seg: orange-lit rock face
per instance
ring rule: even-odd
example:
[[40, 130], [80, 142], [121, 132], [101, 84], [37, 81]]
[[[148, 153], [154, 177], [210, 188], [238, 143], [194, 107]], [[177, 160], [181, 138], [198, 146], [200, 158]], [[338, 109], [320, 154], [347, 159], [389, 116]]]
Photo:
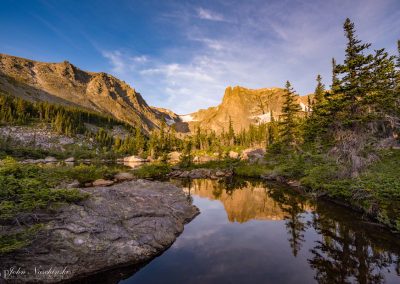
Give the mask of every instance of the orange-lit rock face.
[[[237, 86], [235, 87], [227, 87], [225, 91], [223, 99], [220, 105], [206, 109], [202, 109], [189, 115], [182, 116], [181, 119], [187, 123], [193, 132], [197, 127], [204, 129], [213, 130], [219, 133], [228, 129], [230, 120], [235, 131], [240, 131], [247, 128], [252, 124], [256, 124], [270, 122], [272, 116], [276, 121], [281, 114], [281, 110], [284, 99], [285, 90], [281, 88], [274, 88], [252, 89]], [[298, 97], [298, 102], [304, 112], [308, 109], [308, 96]]]
[[[223, 205], [229, 221], [243, 223], [252, 220], [283, 220], [289, 217], [289, 214], [286, 206], [276, 201], [267, 193], [268, 189], [261, 184], [253, 185], [246, 182], [244, 187], [240, 189], [236, 189], [232, 191], [228, 191], [216, 182], [212, 180], [193, 180], [193, 181], [190, 187], [190, 194], [196, 196], [207, 198], [214, 200], [219, 200]], [[301, 204], [304, 211], [308, 211], [311, 209], [310, 205]], [[184, 190], [189, 191], [189, 186]]]

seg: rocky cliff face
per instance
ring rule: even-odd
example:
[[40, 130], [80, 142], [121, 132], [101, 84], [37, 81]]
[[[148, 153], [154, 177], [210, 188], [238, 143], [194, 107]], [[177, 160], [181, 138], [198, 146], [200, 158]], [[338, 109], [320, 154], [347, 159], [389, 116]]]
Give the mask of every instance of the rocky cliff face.
[[[277, 120], [281, 114], [281, 110], [284, 100], [283, 95], [285, 90], [281, 88], [249, 89], [237, 86], [235, 87], [227, 87], [221, 104], [217, 106], [186, 115], [179, 116], [182, 120], [187, 123], [192, 131], [199, 126], [203, 129], [215, 130], [216, 132], [227, 131], [229, 124], [229, 120], [231, 119], [235, 132], [247, 128], [252, 124], [256, 124], [262, 122], [269, 122], [271, 119], [271, 114]], [[299, 102], [304, 112], [307, 108], [307, 96], [299, 97]]]
[[96, 73], [83, 71], [66, 61], [59, 63], [45, 63], [7, 55], [0, 54], [0, 90], [32, 101], [46, 101], [66, 105], [77, 106], [113, 116], [118, 119], [133, 125], [140, 123], [145, 131], [159, 127], [162, 122], [169, 118], [173, 119], [168, 113], [156, 110], [148, 105], [139, 93], [124, 82], [106, 73]]
[[[271, 114], [278, 120], [282, 108], [284, 89], [278, 88], [250, 89], [242, 87], [228, 87], [225, 91], [222, 103], [217, 106], [186, 115], [179, 116], [170, 110], [149, 106], [140, 94], [124, 82], [108, 74], [83, 71], [66, 61], [59, 63], [45, 63], [7, 55], [0, 54], [0, 90], [32, 101], [45, 101], [84, 108], [107, 114], [132, 125], [140, 124], [146, 132], [160, 127], [161, 124], [174, 125], [178, 132], [189, 132], [194, 130], [199, 126], [204, 129], [220, 132], [228, 129], [230, 118], [236, 131], [247, 128], [252, 124], [271, 121]], [[307, 107], [307, 96], [299, 97], [299, 102], [305, 111]]]

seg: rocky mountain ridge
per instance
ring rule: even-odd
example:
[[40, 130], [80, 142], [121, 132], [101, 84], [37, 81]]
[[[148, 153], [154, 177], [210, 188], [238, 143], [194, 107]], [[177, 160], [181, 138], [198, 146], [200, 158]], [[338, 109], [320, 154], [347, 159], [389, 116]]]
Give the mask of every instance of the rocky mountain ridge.
[[[103, 72], [89, 72], [81, 70], [67, 61], [59, 63], [46, 63], [3, 54], [0, 54], [0, 91], [32, 101], [45, 101], [88, 109], [104, 114], [108, 114], [117, 119], [132, 125], [140, 125], [145, 132], [160, 128], [163, 123], [174, 127], [179, 132], [187, 133], [193, 131], [199, 127], [205, 130], [213, 130], [218, 133], [228, 130], [230, 120], [236, 132], [247, 128], [251, 125], [270, 121], [271, 117], [278, 118], [281, 113], [281, 108], [284, 100], [283, 95], [285, 91], [281, 88], [250, 89], [238, 86], [234, 87], [227, 87], [222, 101], [220, 105], [185, 115], [179, 115], [167, 109], [149, 106], [138, 92], [123, 81]], [[299, 102], [304, 112], [308, 109], [308, 96], [299, 97]]]
[[145, 132], [160, 127], [161, 123], [167, 119], [173, 119], [166, 112], [160, 111], [148, 105], [141, 95], [141, 94], [124, 82], [108, 74], [102, 72], [98, 73], [84, 71], [78, 68], [67, 61], [59, 63], [45, 63], [3, 54], [0, 54], [0, 90], [7, 93], [32, 101], [45, 101], [65, 105], [75, 106], [105, 114], [109, 114], [115, 118], [133, 125], [140, 124]]
[[[206, 109], [202, 109], [196, 112], [189, 114], [180, 116], [180, 119], [188, 124], [189, 128], [193, 131], [198, 127], [204, 129], [213, 130], [217, 132], [227, 131], [229, 127], [230, 120], [235, 131], [239, 131], [243, 129], [247, 129], [251, 124], [270, 122], [272, 117], [277, 120], [281, 114], [281, 110], [284, 100], [284, 94], [285, 90], [281, 88], [272, 88], [250, 89], [239, 86], [231, 87], [227, 87], [222, 101], [220, 105]], [[308, 96], [299, 96], [298, 101], [303, 111], [308, 111]]]

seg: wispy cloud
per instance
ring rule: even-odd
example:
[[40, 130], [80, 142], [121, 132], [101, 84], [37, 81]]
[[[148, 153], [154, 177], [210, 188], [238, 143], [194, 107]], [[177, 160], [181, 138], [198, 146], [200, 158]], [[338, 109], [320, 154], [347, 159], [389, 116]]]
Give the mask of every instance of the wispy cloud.
[[225, 21], [225, 20], [224, 16], [213, 11], [205, 9], [200, 7], [200, 8], [197, 9], [197, 16], [201, 19], [212, 21]]
[[[267, 5], [263, 0], [252, 5], [239, 1], [233, 5], [235, 9], [226, 8], [224, 15], [205, 8], [198, 8], [195, 18], [187, 16], [191, 13], [182, 13], [182, 21], [179, 21], [179, 14], [174, 14], [169, 23], [182, 33], [180, 41], [185, 46], [172, 46], [156, 55], [141, 54], [120, 51], [102, 52], [109, 61], [113, 71], [142, 91], [145, 98], [153, 105], [167, 107], [179, 113], [186, 113], [217, 104], [221, 100], [225, 88], [230, 85], [241, 85], [251, 88], [282, 86], [286, 80], [290, 80], [301, 95], [313, 92], [316, 74], [322, 74], [326, 84], [330, 85], [330, 57], [343, 58], [344, 41], [342, 23], [347, 15], [343, 17], [343, 10], [355, 21], [362, 39], [371, 30], [365, 40], [374, 43], [385, 44], [390, 36], [380, 33], [391, 30], [398, 34], [400, 30], [400, 10], [393, 11], [394, 0], [383, 1], [378, 4], [372, 0], [345, 2], [339, 0], [330, 2], [315, 2], [312, 6], [306, 1], [297, 0], [295, 5], [292, 1], [274, 1]], [[195, 19], [220, 22], [232, 19], [240, 19], [240, 21], [229, 21], [230, 25], [212, 25]], [[373, 46], [377, 48], [386, 47], [383, 45]], [[373, 17], [373, 22], [366, 21]], [[183, 6], [182, 11], [188, 11]]]
[[112, 71], [119, 74], [125, 74], [134, 70], [140, 65], [141, 65], [145, 64], [149, 60], [147, 56], [143, 55], [137, 56], [131, 56], [119, 50], [114, 50], [116, 51], [101, 51], [102, 55], [109, 60], [110, 63], [112, 67]]

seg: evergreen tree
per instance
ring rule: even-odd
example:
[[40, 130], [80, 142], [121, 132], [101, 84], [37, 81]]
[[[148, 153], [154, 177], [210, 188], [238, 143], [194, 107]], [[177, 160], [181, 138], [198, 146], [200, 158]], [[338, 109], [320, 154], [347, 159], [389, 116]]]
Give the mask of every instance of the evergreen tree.
[[188, 139], [184, 141], [184, 145], [183, 150], [180, 157], [180, 162], [179, 162], [182, 167], [189, 167], [191, 166], [193, 162], [192, 147], [193, 146], [192, 143], [191, 139]]
[[316, 79], [317, 81], [317, 85], [315, 90], [314, 95], [313, 105], [321, 105], [324, 103], [325, 99], [325, 87], [323, 83], [322, 84], [322, 79], [321, 75], [318, 75]]
[[396, 98], [396, 80], [395, 57], [388, 54], [383, 48], [379, 50], [376, 50], [370, 68], [370, 79], [368, 87], [368, 91], [361, 102], [366, 108], [370, 120], [382, 119], [387, 115], [392, 115], [397, 113]]
[[148, 147], [149, 155], [154, 158], [158, 158], [159, 154], [159, 143], [158, 135], [156, 131], [152, 131], [150, 134], [149, 140], [148, 143]]
[[229, 115], [229, 124], [227, 136], [229, 145], [233, 145], [234, 143], [235, 134], [233, 126], [233, 123], [231, 118]]
[[122, 141], [120, 137], [118, 135], [114, 140], [113, 150], [116, 152], [120, 152], [121, 151], [121, 147]]
[[280, 136], [284, 144], [289, 147], [296, 146], [299, 138], [298, 133], [299, 135], [299, 118], [298, 116], [301, 110], [301, 108], [297, 101], [298, 96], [293, 89], [289, 81], [287, 81], [285, 87], [286, 89], [284, 95], [284, 102], [282, 108], [282, 120], [280, 123], [281, 125]]
[[331, 89], [333, 93], [337, 92], [339, 87], [339, 81], [337, 71], [337, 66], [335, 58], [332, 58], [331, 65], [332, 63], [332, 82]]
[[396, 104], [399, 108], [400, 102], [400, 41], [399, 39], [397, 43], [398, 47], [397, 61], [396, 64], [397, 70], [396, 87], [396, 92], [397, 100]]
[[202, 149], [201, 140], [201, 130], [199, 126], [198, 126], [196, 130], [196, 132], [194, 138], [194, 148], [197, 149]]
[[16, 114], [18, 122], [22, 124], [26, 122], [27, 115], [26, 110], [27, 112], [27, 105], [23, 99], [17, 98], [16, 101]]
[[141, 129], [139, 125], [138, 124], [135, 128], [135, 146], [136, 154], [140, 154], [139, 155], [143, 153], [145, 145], [145, 139], [141, 131]]
[[339, 80], [339, 87], [338, 91], [341, 95], [340, 97], [339, 106], [342, 111], [343, 116], [341, 118], [342, 122], [346, 123], [352, 123], [361, 117], [363, 113], [359, 100], [363, 100], [368, 90], [368, 86], [370, 78], [370, 73], [369, 66], [373, 60], [373, 55], [365, 55], [364, 52], [370, 47], [370, 43], [363, 43], [356, 37], [354, 24], [347, 18], [344, 24], [344, 29], [347, 40], [347, 44], [345, 52], [345, 57], [344, 64], [336, 66], [336, 70], [341, 77]]
[[276, 142], [277, 139], [279, 134], [278, 131], [278, 127], [277, 123], [274, 118], [272, 110], [271, 109], [270, 116], [270, 121], [268, 124], [267, 130], [266, 145], [268, 147], [272, 145]]
[[317, 83], [314, 94], [313, 107], [311, 115], [306, 121], [305, 126], [305, 131], [304, 135], [306, 141], [313, 141], [317, 138], [321, 138], [322, 134], [326, 132], [326, 128], [329, 121], [329, 113], [327, 107], [327, 96], [328, 94], [325, 90], [325, 86], [322, 82], [322, 78], [319, 74], [316, 79]]

